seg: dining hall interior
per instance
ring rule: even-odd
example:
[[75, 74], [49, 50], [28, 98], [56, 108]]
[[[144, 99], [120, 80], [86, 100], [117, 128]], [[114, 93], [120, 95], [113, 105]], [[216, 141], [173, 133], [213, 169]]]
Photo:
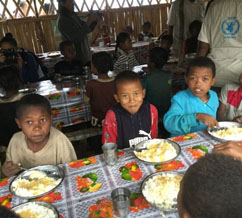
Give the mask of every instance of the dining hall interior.
[[35, 217], [58, 218], [84, 218], [147, 217], [186, 218], [196, 217], [207, 218], [242, 218], [242, 207], [237, 203], [242, 197], [240, 193], [242, 186], [242, 41], [242, 0], [0, 0], [0, 217], [25, 218]]

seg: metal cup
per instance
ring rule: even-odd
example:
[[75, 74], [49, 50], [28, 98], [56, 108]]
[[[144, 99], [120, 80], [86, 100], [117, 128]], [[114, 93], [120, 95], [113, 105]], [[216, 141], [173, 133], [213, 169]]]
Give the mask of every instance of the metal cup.
[[102, 148], [103, 152], [105, 161], [107, 165], [114, 165], [118, 159], [117, 148], [118, 147], [117, 144], [113, 143], [107, 143], [102, 146]]
[[125, 188], [117, 188], [112, 191], [111, 196], [114, 208], [115, 214], [120, 217], [124, 218], [127, 217], [130, 211], [130, 197], [131, 193], [130, 193], [129, 189]]

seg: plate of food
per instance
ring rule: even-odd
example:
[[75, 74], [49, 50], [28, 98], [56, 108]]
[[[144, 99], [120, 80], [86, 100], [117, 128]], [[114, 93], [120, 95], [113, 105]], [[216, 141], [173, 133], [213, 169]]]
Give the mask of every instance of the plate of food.
[[138, 144], [134, 147], [134, 155], [140, 160], [146, 163], [151, 164], [161, 164], [166, 163], [177, 158], [181, 151], [181, 149], [179, 145], [175, 142], [167, 139], [153, 139], [145, 141], [144, 141]]
[[180, 189], [180, 183], [183, 177], [182, 173], [175, 172], [169, 171], [171, 172], [157, 172], [150, 175], [145, 178], [141, 185], [141, 192], [143, 196], [149, 204], [165, 212], [169, 212], [176, 211], [177, 209], [177, 195]]
[[34, 202], [28, 202], [24, 203], [12, 208], [11, 210], [15, 212], [17, 214], [22, 218], [58, 218], [59, 216], [59, 214], [57, 210], [54, 206], [49, 203], [41, 201], [36, 201]]
[[219, 122], [219, 127], [209, 128], [208, 129], [208, 134], [215, 138], [217, 140], [222, 142], [226, 141], [230, 141], [241, 142], [242, 140], [242, 124], [235, 122]]
[[54, 52], [50, 52], [46, 55], [49, 57], [53, 57], [60, 56], [61, 55], [60, 51], [56, 51]]
[[10, 184], [9, 189], [12, 194], [18, 197], [26, 199], [37, 198], [42, 196], [52, 191], [61, 184], [64, 178], [64, 172], [60, 167], [53, 165], [43, 165], [41, 166], [34, 167], [32, 168], [24, 171], [20, 174], [14, 178]]

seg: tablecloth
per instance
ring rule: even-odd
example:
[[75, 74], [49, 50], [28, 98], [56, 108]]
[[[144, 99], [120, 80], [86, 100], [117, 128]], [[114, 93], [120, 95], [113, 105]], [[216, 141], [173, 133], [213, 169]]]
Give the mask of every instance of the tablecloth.
[[[117, 163], [113, 166], [107, 166], [104, 161], [103, 155], [99, 155], [88, 159], [91, 164], [85, 165], [87, 159], [72, 163], [68, 163], [60, 165], [65, 172], [65, 178], [63, 182], [53, 193], [46, 196], [44, 200], [52, 202], [59, 212], [62, 218], [87, 218], [89, 214], [89, 210], [90, 206], [95, 204], [99, 200], [105, 198], [110, 199], [110, 195], [112, 190], [118, 187], [124, 187], [129, 188], [131, 192], [140, 192], [140, 186], [145, 177], [158, 170], [152, 165], [148, 165], [140, 161], [135, 157], [130, 149], [125, 149], [124, 153], [120, 153], [120, 157]], [[172, 138], [170, 139], [178, 143], [181, 147], [181, 153], [175, 161], [160, 167], [161, 169], [174, 170], [180, 172], [185, 172], [191, 164], [193, 164], [199, 157], [204, 155], [207, 152], [211, 152], [213, 145], [219, 143], [205, 132], [198, 132]], [[77, 188], [77, 177], [86, 175], [88, 173], [96, 173], [98, 177], [97, 182], [102, 184], [101, 188], [95, 192], [89, 192], [81, 193]], [[10, 195], [9, 190], [9, 184], [13, 178], [9, 179], [0, 181], [0, 204], [4, 204], [5, 206], [12, 207], [27, 201]], [[128, 181], [121, 178], [121, 174], [118, 168], [132, 162], [136, 162], [143, 174], [141, 179], [137, 181]], [[151, 207], [143, 209], [136, 212], [130, 212], [127, 218], [132, 218], [136, 217], [143, 218], [156, 218], [161, 217], [159, 210]], [[178, 218], [178, 213], [166, 213], [165, 218]], [[191, 148], [198, 145], [197, 149], [193, 149]]]

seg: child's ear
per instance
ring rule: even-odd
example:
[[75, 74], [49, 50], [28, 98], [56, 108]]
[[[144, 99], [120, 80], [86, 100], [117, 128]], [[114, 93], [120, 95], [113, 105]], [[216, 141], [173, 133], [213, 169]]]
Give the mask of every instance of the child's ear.
[[114, 97], [117, 102], [119, 102], [119, 99], [117, 94], [114, 94]]
[[212, 84], [213, 86], [216, 80], [216, 78], [214, 76], [212, 80]]
[[18, 127], [19, 127], [20, 130], [21, 128], [21, 127], [19, 119], [15, 118], [15, 122], [16, 122]]
[[146, 89], [144, 89], [142, 90], [143, 98], [144, 98], [146, 93]]

